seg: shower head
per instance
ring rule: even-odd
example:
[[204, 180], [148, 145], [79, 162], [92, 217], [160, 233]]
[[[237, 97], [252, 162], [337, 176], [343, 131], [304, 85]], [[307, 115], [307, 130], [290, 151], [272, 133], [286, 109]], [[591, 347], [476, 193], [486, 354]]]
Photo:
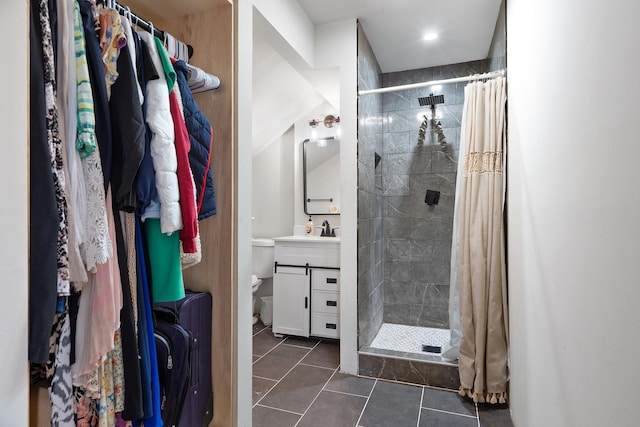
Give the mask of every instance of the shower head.
[[430, 106], [433, 108], [435, 105], [444, 103], [444, 95], [436, 95], [430, 94], [429, 96], [425, 97], [419, 97], [418, 99], [420, 107], [421, 106]]

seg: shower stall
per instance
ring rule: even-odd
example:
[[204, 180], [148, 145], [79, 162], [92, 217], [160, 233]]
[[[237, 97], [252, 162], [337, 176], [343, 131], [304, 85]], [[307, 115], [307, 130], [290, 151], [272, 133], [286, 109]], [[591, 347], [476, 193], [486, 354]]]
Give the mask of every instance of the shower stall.
[[[392, 358], [398, 367], [401, 360], [413, 365], [409, 370], [415, 370], [415, 362], [435, 362], [440, 365], [448, 365], [439, 352], [449, 341], [449, 287], [454, 208], [459, 144], [466, 82], [454, 83], [378, 94], [360, 95], [358, 107], [359, 124], [358, 133], [358, 342], [360, 354], [360, 373], [378, 377], [374, 371], [388, 369], [388, 364], [380, 364], [377, 359]], [[493, 64], [486, 60], [422, 69], [382, 74], [364, 34], [359, 32], [359, 90], [364, 90], [466, 76], [487, 72]], [[455, 362], [448, 364], [452, 369], [445, 375], [457, 376]], [[391, 372], [391, 377], [412, 381]]]

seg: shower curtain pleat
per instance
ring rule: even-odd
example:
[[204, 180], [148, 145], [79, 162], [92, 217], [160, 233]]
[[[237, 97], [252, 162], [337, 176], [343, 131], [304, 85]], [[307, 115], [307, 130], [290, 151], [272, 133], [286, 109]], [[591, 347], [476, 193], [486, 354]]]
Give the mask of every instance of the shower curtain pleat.
[[[450, 348], [445, 350], [446, 355], [455, 354], [457, 334], [455, 330], [458, 320], [461, 332], [458, 359], [461, 386], [459, 394], [466, 394], [476, 402], [505, 403], [508, 375], [508, 356], [506, 294], [503, 217], [504, 199], [504, 116], [506, 97], [505, 78], [498, 78], [484, 83], [480, 82], [472, 83], [465, 88], [465, 101], [461, 142], [460, 168], [462, 173], [458, 175], [459, 185], [456, 197], [454, 232], [452, 247], [451, 300], [452, 340]], [[457, 318], [456, 308], [460, 311]]]

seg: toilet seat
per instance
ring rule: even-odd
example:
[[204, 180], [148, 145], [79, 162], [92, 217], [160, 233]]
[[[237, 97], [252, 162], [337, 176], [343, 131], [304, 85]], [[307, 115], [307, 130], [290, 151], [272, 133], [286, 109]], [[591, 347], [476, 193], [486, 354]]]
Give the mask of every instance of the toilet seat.
[[262, 279], [259, 279], [256, 275], [252, 275], [252, 284], [251, 282], [252, 288], [252, 292], [255, 292], [259, 287], [262, 283]]

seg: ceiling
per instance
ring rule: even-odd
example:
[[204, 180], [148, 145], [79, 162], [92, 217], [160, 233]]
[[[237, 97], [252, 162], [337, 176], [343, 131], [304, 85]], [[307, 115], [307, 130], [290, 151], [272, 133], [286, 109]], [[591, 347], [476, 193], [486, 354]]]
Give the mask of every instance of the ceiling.
[[[289, 0], [298, 2], [312, 23], [317, 25], [358, 17], [383, 72], [387, 73], [483, 59], [487, 57], [500, 7], [501, 0]], [[279, 37], [271, 25], [259, 14], [254, 14], [253, 85], [253, 153], [257, 153], [286, 132], [298, 120], [315, 118], [319, 114], [339, 114], [339, 74], [337, 69], [316, 70], [298, 61], [291, 62], [291, 56], [283, 53]], [[432, 31], [439, 33], [439, 39], [429, 42], [422, 40], [423, 33]]]
[[[297, 0], [308, 16], [314, 24], [322, 24], [350, 18], [358, 18], [370, 43], [383, 72], [401, 71], [464, 62], [486, 58], [488, 53], [502, 0], [307, 0]], [[439, 34], [438, 40], [426, 42], [422, 38], [426, 32], [435, 32]]]

